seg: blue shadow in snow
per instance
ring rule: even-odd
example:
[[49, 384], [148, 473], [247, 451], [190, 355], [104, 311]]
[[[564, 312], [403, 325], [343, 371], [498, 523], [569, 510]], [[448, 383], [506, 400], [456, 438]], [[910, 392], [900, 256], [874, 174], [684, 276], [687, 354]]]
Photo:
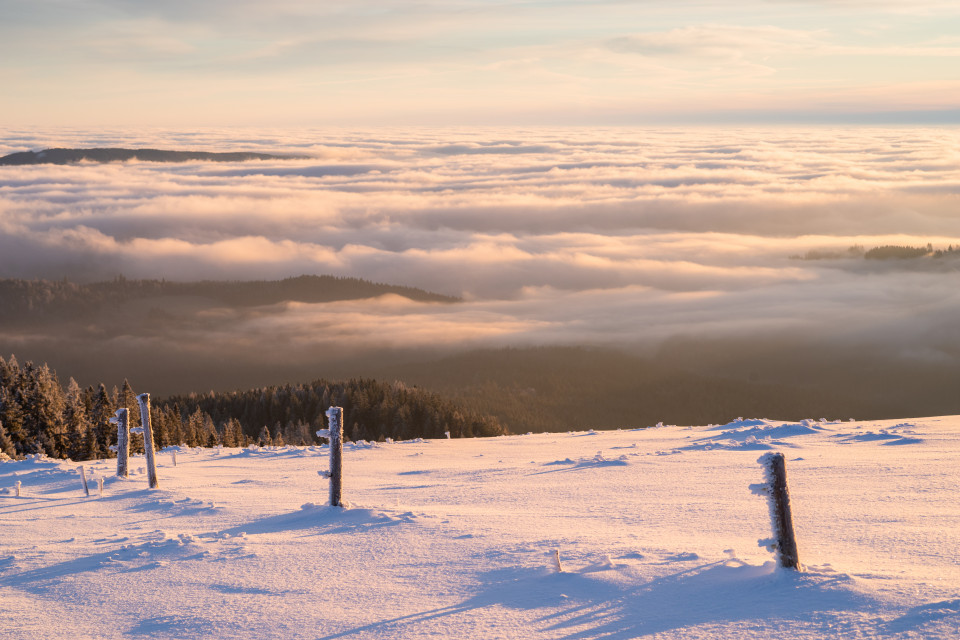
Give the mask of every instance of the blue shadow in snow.
[[296, 530], [312, 530], [315, 535], [354, 533], [364, 530], [398, 525], [405, 521], [366, 509], [352, 509], [308, 504], [303, 506], [299, 511], [268, 517], [221, 531], [219, 535], [235, 536], [241, 533], [252, 534], [262, 534]]
[[[481, 587], [476, 595], [456, 605], [390, 619], [324, 636], [318, 640], [330, 640], [371, 633], [393, 638], [414, 635], [417, 624], [492, 607], [545, 612], [533, 620], [540, 632], [551, 631], [568, 640], [594, 639], [625, 640], [707, 624], [743, 623], [774, 620], [795, 621], [822, 626], [826, 638], [842, 611], [870, 612], [878, 609], [878, 602], [847, 587], [850, 577], [774, 570], [772, 564], [756, 567], [731, 560], [701, 565], [648, 581], [632, 584], [627, 580], [608, 581], [600, 578], [603, 572], [618, 570], [610, 567], [592, 567], [579, 572], [560, 573], [520, 568], [501, 569], [479, 575]], [[867, 619], [865, 631], [876, 632], [876, 623]], [[451, 620], [451, 632], [458, 621]]]
[[889, 623], [887, 628], [894, 633], [902, 633], [912, 631], [930, 623], [953, 620], [953, 629], [960, 629], [960, 599], [931, 603], [913, 608]]

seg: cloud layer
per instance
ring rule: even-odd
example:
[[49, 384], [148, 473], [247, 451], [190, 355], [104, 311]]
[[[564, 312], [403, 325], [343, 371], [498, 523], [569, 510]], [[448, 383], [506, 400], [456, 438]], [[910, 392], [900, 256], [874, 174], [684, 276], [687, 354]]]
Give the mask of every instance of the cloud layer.
[[946, 259], [929, 268], [858, 260], [792, 260], [812, 250], [841, 252], [851, 245], [960, 245], [960, 134], [954, 129], [635, 130], [591, 129], [482, 131], [428, 130], [179, 133], [90, 135], [7, 131], [0, 138], [0, 153], [52, 146], [113, 146], [307, 153], [310, 161], [0, 167], [0, 277], [106, 279], [122, 274], [130, 278], [205, 279], [271, 279], [310, 273], [354, 276], [463, 296], [463, 305], [426, 305], [391, 299], [330, 305], [287, 305], [250, 316], [225, 312], [210, 335], [190, 336], [199, 343], [316, 347], [336, 341], [371, 347], [447, 347], [582, 343], [650, 346], [674, 336], [737, 336], [784, 333], [842, 341], [876, 341], [907, 352], [954, 358], [960, 351], [954, 320], [960, 312], [960, 265]]

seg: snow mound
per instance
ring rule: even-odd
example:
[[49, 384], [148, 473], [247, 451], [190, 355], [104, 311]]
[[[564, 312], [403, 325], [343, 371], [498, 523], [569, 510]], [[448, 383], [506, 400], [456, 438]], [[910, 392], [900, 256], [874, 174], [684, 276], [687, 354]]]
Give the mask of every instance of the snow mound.
[[625, 466], [629, 465], [628, 455], [622, 455], [611, 458], [604, 456], [602, 452], [597, 452], [597, 454], [591, 457], [584, 457], [574, 460], [568, 457], [562, 460], [556, 460], [551, 462], [543, 463], [543, 466], [550, 466], [561, 467], [554, 471], [568, 471], [576, 469], [583, 469], [609, 467]]
[[771, 421], [764, 419], [744, 419], [742, 417], [722, 425], [712, 425], [706, 428], [714, 430], [733, 430], [748, 427], [757, 427], [771, 424]]
[[723, 429], [720, 433], [695, 440], [693, 444], [683, 447], [684, 450], [709, 450], [714, 449], [737, 450], [768, 450], [778, 446], [792, 446], [786, 439], [821, 433], [826, 427], [811, 420], [805, 420], [799, 423], [778, 423], [766, 420], [739, 420], [714, 429]]
[[398, 525], [410, 521], [407, 515], [393, 516], [383, 512], [370, 509], [337, 507], [307, 503], [297, 511], [285, 513], [256, 520], [220, 531], [217, 535], [235, 536], [240, 534], [253, 535], [274, 534], [302, 530], [311, 530], [317, 535], [356, 533], [367, 530]]
[[[883, 445], [892, 446], [912, 444], [919, 444], [924, 442], [923, 438], [912, 437], [913, 431], [906, 429], [914, 426], [908, 423], [902, 423], [886, 429], [880, 429], [876, 432], [869, 430], [864, 432], [854, 433], [838, 433], [833, 436], [842, 444], [846, 444], [872, 442], [877, 442]], [[904, 432], [912, 435], [903, 435], [899, 433], [893, 433], [898, 429], [904, 429]]]

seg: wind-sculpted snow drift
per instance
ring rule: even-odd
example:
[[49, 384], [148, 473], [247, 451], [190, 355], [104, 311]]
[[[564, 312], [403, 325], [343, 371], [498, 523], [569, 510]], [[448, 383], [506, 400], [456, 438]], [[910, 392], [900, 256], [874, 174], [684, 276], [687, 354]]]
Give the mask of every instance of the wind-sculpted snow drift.
[[[960, 417], [877, 422], [741, 420], [722, 425], [513, 436], [488, 439], [347, 443], [344, 452], [346, 509], [324, 506], [327, 448], [177, 449], [176, 467], [169, 450], [159, 454], [162, 489], [151, 491], [135, 457], [129, 479], [116, 478], [114, 460], [84, 463], [91, 476], [105, 479], [104, 496], [83, 497], [76, 464], [39, 458], [0, 463], [0, 605], [6, 637], [331, 638], [718, 638], [955, 638], [960, 631], [959, 577], [953, 555], [960, 542], [960, 518], [955, 489], [960, 479]], [[763, 478], [756, 452], [738, 446], [752, 438], [786, 451], [795, 526], [804, 573], [774, 569], [771, 553], [757, 544], [771, 534], [766, 505], [748, 488]], [[910, 446], [888, 447], [888, 436], [912, 438]], [[22, 496], [14, 496], [14, 482], [22, 482]]]

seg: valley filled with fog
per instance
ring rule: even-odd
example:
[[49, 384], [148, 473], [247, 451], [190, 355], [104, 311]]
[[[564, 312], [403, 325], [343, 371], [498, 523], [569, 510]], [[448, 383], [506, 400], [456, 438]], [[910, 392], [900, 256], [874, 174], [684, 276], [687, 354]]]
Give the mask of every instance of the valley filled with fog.
[[[947, 390], [960, 374], [960, 261], [950, 256], [868, 261], [849, 247], [960, 245], [960, 135], [956, 128], [820, 128], [556, 129], [227, 130], [200, 135], [136, 131], [89, 134], [61, 130], [0, 132], [0, 154], [54, 147], [121, 147], [301, 155], [309, 158], [240, 162], [124, 162], [0, 167], [0, 278], [92, 282], [117, 280], [276, 280], [308, 274], [325, 274], [417, 288], [461, 299], [456, 302], [415, 301], [400, 295], [322, 302], [285, 301], [250, 307], [179, 297], [119, 308], [110, 327], [82, 325], [68, 311], [49, 324], [0, 324], [0, 352], [45, 363], [85, 384], [130, 380], [139, 389], [170, 393], [254, 386], [319, 376], [386, 375], [479, 396], [522, 391], [530, 396], [576, 397], [584, 387], [577, 370], [586, 346], [592, 361], [632, 357], [645, 380], [667, 370], [737, 385], [740, 400], [792, 392], [799, 399], [784, 412], [873, 411], [872, 417], [960, 412]], [[529, 347], [543, 368], [521, 374], [515, 366], [476, 363], [477, 350], [490, 350], [508, 360]], [[536, 386], [560, 370], [567, 376], [547, 391]], [[613, 384], [600, 380], [589, 400]]]

